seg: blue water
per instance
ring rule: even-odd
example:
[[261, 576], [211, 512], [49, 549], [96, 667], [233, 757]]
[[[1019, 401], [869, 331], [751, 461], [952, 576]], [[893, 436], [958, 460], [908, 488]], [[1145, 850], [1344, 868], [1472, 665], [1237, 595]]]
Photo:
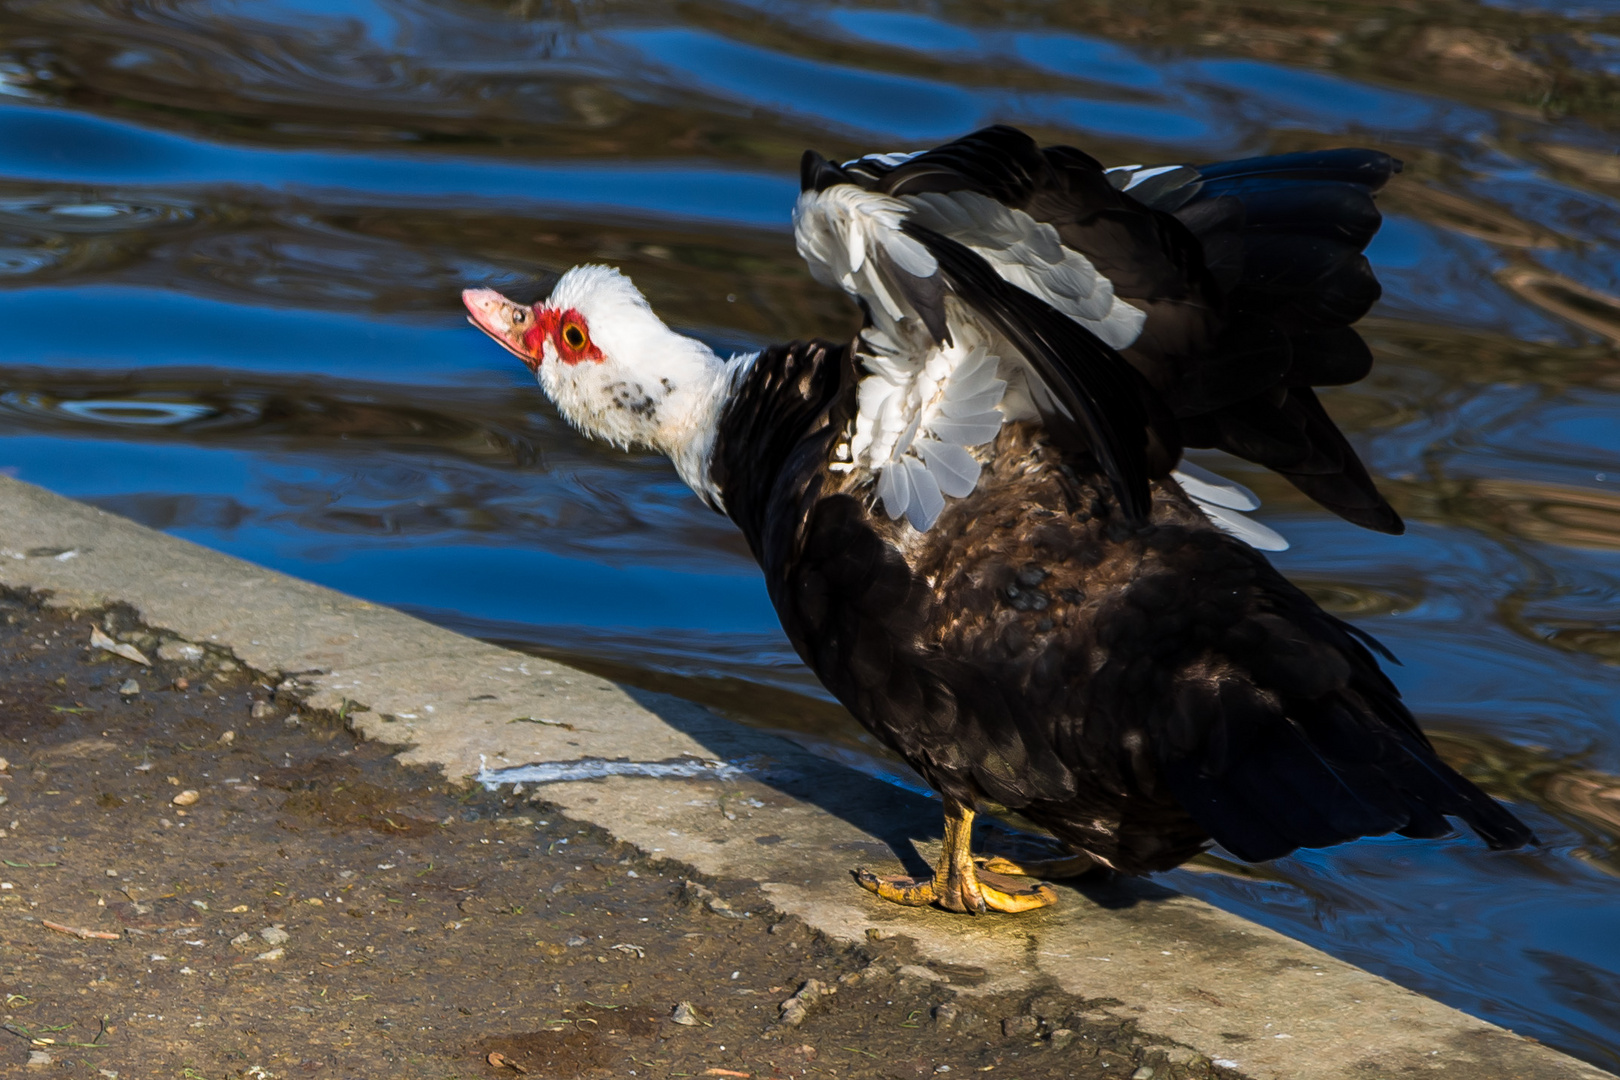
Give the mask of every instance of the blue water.
[[586, 260], [622, 265], [672, 324], [726, 349], [853, 329], [855, 312], [807, 278], [787, 228], [801, 151], [913, 150], [987, 122], [1016, 122], [1114, 163], [1165, 163], [1351, 143], [1387, 148], [1409, 164], [1385, 197], [1386, 226], [1369, 250], [1387, 294], [1364, 327], [1380, 362], [1369, 381], [1325, 396], [1412, 527], [1403, 538], [1369, 535], [1325, 514], [1267, 473], [1209, 456], [1268, 500], [1261, 517], [1295, 542], [1276, 562], [1329, 606], [1382, 637], [1405, 661], [1392, 673], [1448, 757], [1519, 808], [1545, 841], [1537, 851], [1489, 854], [1469, 837], [1425, 843], [1386, 838], [1293, 857], [1238, 877], [1216, 859], [1165, 880], [1470, 1011], [1610, 1068], [1620, 1067], [1620, 562], [1620, 141], [1620, 7], [1605, 0], [1432, 4], [1421, 17], [1351, 0], [1311, 15], [1193, 9], [1145, 23], [1133, 5], [1029, 8], [965, 2], [920, 8], [773, 2], [570, 8], [566, 17], [453, 0], [0, 6], [0, 469], [185, 537], [479, 634], [693, 696], [879, 771], [894, 770], [791, 657], [743, 544], [656, 459], [587, 443], [561, 424], [516, 363], [465, 325], [456, 294], [470, 284], [538, 298], [561, 269]]

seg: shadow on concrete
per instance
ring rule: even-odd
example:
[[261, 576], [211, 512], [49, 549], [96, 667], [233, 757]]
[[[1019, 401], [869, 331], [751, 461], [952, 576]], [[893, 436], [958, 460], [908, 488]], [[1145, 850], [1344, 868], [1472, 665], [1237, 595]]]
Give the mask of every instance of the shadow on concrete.
[[[939, 841], [944, 830], [940, 803], [816, 755], [781, 736], [730, 721], [692, 703], [620, 683], [619, 687], [639, 705], [697, 741], [718, 759], [744, 765], [755, 779], [794, 798], [811, 804], [873, 837], [877, 843], [837, 845], [852, 851], [858, 865], [860, 851], [882, 844], [899, 860], [907, 874], [926, 877], [933, 869], [916, 846], [916, 841]], [[1124, 909], [1145, 901], [1159, 902], [1181, 895], [1151, 881], [1101, 870], [1057, 884], [1073, 889], [1101, 908]], [[998, 838], [1026, 844], [1032, 838], [1004, 822], [992, 819], [982, 828], [977, 850], [996, 850]]]
[[[914, 844], [919, 840], [939, 840], [944, 830], [939, 802], [882, 782], [850, 768], [814, 755], [780, 736], [730, 721], [692, 703], [620, 683], [620, 688], [639, 705], [705, 746], [716, 758], [745, 765], [753, 778], [798, 800], [810, 803], [873, 837], [897, 857], [908, 875], [931, 874], [931, 866]], [[859, 849], [873, 845], [840, 845]], [[864, 862], [855, 850], [855, 864]]]

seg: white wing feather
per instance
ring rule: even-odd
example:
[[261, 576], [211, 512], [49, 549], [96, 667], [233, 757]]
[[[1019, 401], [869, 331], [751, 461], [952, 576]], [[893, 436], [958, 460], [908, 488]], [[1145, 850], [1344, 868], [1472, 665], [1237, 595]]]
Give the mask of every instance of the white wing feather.
[[1189, 496], [1200, 502], [1240, 511], [1253, 511], [1262, 504], [1254, 492], [1244, 486], [1189, 461], [1183, 460], [1172, 474]]
[[914, 447], [935, 477], [942, 492], [951, 497], [964, 497], [973, 491], [981, 472], [981, 465], [962, 444], [925, 437], [916, 441]]
[[1180, 165], [1171, 165], [1152, 167], [1145, 167], [1141, 165], [1115, 166], [1105, 171], [1110, 174], [1123, 173], [1129, 174], [1120, 190], [1128, 191], [1140, 184], [1156, 176], [1171, 172], [1184, 167]]
[[938, 265], [924, 246], [901, 231], [900, 226], [911, 210], [903, 201], [846, 184], [837, 184], [821, 192], [803, 192], [794, 209], [796, 246], [817, 280], [867, 300], [884, 332], [892, 334], [900, 320], [917, 315], [894, 296], [880, 269], [880, 262], [872, 257], [880, 248], [895, 265], [919, 278], [933, 276]]
[[1260, 499], [1247, 487], [1184, 459], [1171, 475], [1210, 521], [1223, 531], [1262, 551], [1289, 550], [1290, 542], [1274, 530], [1241, 514], [1260, 508]]
[[899, 460], [912, 487], [912, 499], [907, 511], [908, 520], [912, 521], [915, 528], [918, 517], [927, 523], [918, 530], [923, 531], [930, 527], [944, 509], [945, 501], [938, 481], [925, 463], [917, 456], [907, 456]]
[[1139, 337], [1146, 317], [1143, 311], [1115, 297], [1112, 284], [1085, 256], [1064, 246], [1054, 227], [975, 191], [904, 195], [901, 201], [913, 206], [913, 220], [959, 241], [986, 259], [1003, 279], [1042, 299], [1087, 328], [1113, 348], [1126, 348]]
[[857, 159], [852, 159], [843, 163], [846, 169], [862, 161], [872, 161], [890, 167], [896, 167], [926, 152], [919, 150], [908, 152], [896, 152], [869, 154]]
[[1286, 551], [1290, 546], [1289, 542], [1277, 532], [1262, 524], [1227, 508], [1199, 502], [1199, 508], [1210, 521], [1223, 531], [1262, 551]]

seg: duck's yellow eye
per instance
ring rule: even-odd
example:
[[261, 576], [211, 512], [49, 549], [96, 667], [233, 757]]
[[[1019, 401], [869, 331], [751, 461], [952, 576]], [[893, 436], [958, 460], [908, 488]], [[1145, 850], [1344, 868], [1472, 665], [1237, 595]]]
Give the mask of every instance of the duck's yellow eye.
[[564, 342], [570, 349], [578, 350], [584, 347], [588, 340], [585, 331], [577, 323], [567, 323], [562, 330], [562, 337]]

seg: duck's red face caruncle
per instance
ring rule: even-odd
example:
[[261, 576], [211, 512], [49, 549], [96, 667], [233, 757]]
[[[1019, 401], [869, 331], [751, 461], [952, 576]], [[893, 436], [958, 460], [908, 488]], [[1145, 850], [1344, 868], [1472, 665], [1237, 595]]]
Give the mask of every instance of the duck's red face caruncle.
[[548, 358], [570, 365], [576, 365], [587, 361], [601, 363], [605, 358], [591, 338], [589, 324], [583, 315], [573, 308], [559, 309], [519, 304], [490, 289], [467, 289], [461, 295], [469, 313], [469, 321], [521, 359], [535, 373]]

